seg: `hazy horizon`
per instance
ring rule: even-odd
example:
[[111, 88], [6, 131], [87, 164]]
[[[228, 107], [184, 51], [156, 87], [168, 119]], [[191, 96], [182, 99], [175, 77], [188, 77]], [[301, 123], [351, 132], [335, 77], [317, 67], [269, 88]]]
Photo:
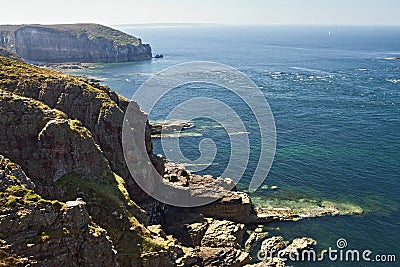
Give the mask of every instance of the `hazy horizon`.
[[244, 26], [242, 27], [251, 26], [281, 26], [286, 27], [284, 26], [303, 27], [301, 26], [318, 27], [328, 26], [337, 27], [384, 27], [400, 27], [400, 24], [230, 24], [222, 23], [200, 22], [173, 22], [159, 23], [155, 22], [143, 23], [127, 23], [109, 24], [98, 22], [88, 22], [71, 22], [49, 23], [8, 23], [0, 24], [0, 26], [28, 25], [50, 25], [73, 24], [97, 24], [104, 25], [110, 27], [127, 27], [131, 26], [146, 27], [169, 27], [202, 26], [208, 26], [212, 27], [223, 26], [229, 27], [236, 26]]
[[49, 24], [72, 23], [98, 23], [107, 25], [138, 24], [190, 23], [195, 24], [203, 23], [210, 24], [239, 25], [359, 25], [374, 26], [385, 25], [389, 26], [400, 25], [400, 17], [397, 12], [400, 8], [400, 2], [396, 0], [355, 0], [351, 1], [343, 0], [328, 0], [324, 1], [314, 0], [254, 0], [250, 1], [240, 0], [223, 0], [215, 1], [209, 0], [195, 1], [173, 0], [165, 1], [161, 0], [139, 1], [116, 0], [109, 2], [99, 2], [94, 0], [84, 1], [73, 0], [67, 1], [56, 1], [44, 0], [39, 2], [25, 1], [14, 1], [7, 3], [7, 9], [16, 12], [4, 12], [0, 18], [0, 24]]

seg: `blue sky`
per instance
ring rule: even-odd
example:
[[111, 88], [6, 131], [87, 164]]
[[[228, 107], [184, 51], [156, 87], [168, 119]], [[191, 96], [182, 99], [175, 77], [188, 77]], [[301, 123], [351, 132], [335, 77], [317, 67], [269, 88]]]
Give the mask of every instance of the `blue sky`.
[[[0, 18], [0, 24], [41, 23], [60, 23], [93, 22], [111, 25], [116, 24], [139, 23], [171, 23], [188, 22], [203, 23], [246, 24], [335, 24], [358, 25], [400, 25], [400, 0], [139, 0], [114, 0], [110, 1], [94, 0], [72, 0], [66, 1], [46, 0], [38, 1], [10, 1], [2, 5], [2, 10]], [[14, 10], [11, 12], [4, 12], [5, 5], [7, 10]]]

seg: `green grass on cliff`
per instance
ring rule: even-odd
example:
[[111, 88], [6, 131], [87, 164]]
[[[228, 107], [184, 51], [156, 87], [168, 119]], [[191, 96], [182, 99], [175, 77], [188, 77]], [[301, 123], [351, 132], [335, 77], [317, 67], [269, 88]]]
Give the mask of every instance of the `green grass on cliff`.
[[82, 123], [78, 120], [68, 120], [68, 124], [71, 130], [77, 133], [83, 138], [92, 138], [92, 135], [90, 131], [82, 125]]
[[66, 32], [72, 35], [77, 36], [88, 35], [89, 39], [98, 39], [102, 38], [113, 41], [114, 45], [119, 46], [130, 45], [134, 45], [136, 46], [140, 44], [139, 39], [133, 36], [115, 29], [101, 25], [97, 24], [66, 24], [62, 25], [56, 25], [44, 26]]
[[112, 28], [103, 25], [90, 23], [81, 23], [79, 24], [68, 24], [46, 25], [6, 25], [0, 26], [0, 31], [7, 32], [13, 32], [23, 27], [39, 27], [51, 29], [67, 34], [72, 36], [81, 37], [86, 35], [90, 40], [103, 39], [112, 41], [115, 46], [133, 45], [136, 46], [140, 44], [140, 40], [136, 37]]
[[57, 200], [48, 200], [44, 199], [33, 191], [34, 190], [27, 189], [21, 186], [10, 186], [4, 191], [0, 193], [0, 205], [6, 207], [17, 207], [21, 206], [21, 207], [29, 205], [33, 205], [37, 206], [41, 204], [51, 204], [55, 210], [60, 210], [65, 204]]
[[59, 179], [56, 183], [60, 186], [67, 189], [64, 201], [75, 198], [82, 194], [84, 199], [87, 203], [88, 209], [95, 222], [105, 229], [121, 255], [130, 259], [134, 262], [137, 262], [143, 254], [160, 251], [166, 245], [152, 239], [149, 230], [137, 220], [138, 216], [135, 203], [131, 200], [127, 191], [124, 180], [119, 176], [114, 173], [110, 176], [109, 174], [105, 173], [102, 181], [96, 181], [83, 179], [76, 175], [67, 175]]
[[83, 94], [94, 95], [96, 99], [101, 100], [101, 111], [115, 107], [116, 107], [116, 103], [109, 98], [109, 88], [86, 80], [85, 79], [64, 74], [51, 70], [34, 66], [23, 62], [21, 62], [0, 56], [0, 87], [10, 92], [41, 100], [40, 92], [42, 93], [51, 90], [51, 88], [59, 89], [63, 89], [63, 91], [79, 91]]

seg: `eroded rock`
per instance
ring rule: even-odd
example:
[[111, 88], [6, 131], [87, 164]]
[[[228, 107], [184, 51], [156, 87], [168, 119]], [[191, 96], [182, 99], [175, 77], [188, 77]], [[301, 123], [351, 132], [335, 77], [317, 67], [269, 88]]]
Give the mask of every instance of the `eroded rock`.
[[289, 242], [288, 241], [284, 241], [284, 238], [280, 236], [274, 236], [263, 241], [261, 245], [261, 250], [269, 256], [267, 257], [272, 257], [277, 255], [277, 251], [278, 252], [284, 249], [288, 246]]
[[280, 255], [285, 256], [294, 255], [300, 255], [300, 254], [302, 251], [310, 249], [317, 244], [316, 240], [307, 237], [303, 237], [301, 238], [297, 238], [292, 241], [287, 247], [280, 252]]
[[226, 267], [240, 267], [250, 263], [250, 258], [249, 254], [238, 249], [231, 247], [216, 248], [206, 247], [201, 247], [199, 254], [203, 261], [203, 266], [208, 267], [214, 266], [217, 267], [223, 266]]
[[238, 224], [230, 221], [224, 220], [215, 220], [211, 219], [208, 227], [201, 241], [201, 246], [208, 247], [232, 247], [240, 249], [242, 245], [244, 236], [245, 228], [244, 224]]
[[[116, 256], [112, 242], [107, 238], [107, 232], [92, 221], [86, 209], [86, 203], [80, 200], [67, 202], [66, 204], [56, 201], [51, 201], [43, 199], [29, 188], [32, 182], [25, 185], [24, 181], [31, 181], [26, 176], [21, 180], [6, 170], [5, 176], [1, 177], [1, 186], [0, 231], [3, 241], [0, 248], [3, 252], [13, 255], [20, 259], [29, 259], [28, 262], [43, 266], [60, 266], [68, 263], [68, 266], [117, 266]], [[12, 165], [14, 170], [21, 168], [17, 165], [9, 162], [8, 166]], [[18, 177], [25, 176], [21, 170]], [[6, 169], [3, 164], [2, 170]]]

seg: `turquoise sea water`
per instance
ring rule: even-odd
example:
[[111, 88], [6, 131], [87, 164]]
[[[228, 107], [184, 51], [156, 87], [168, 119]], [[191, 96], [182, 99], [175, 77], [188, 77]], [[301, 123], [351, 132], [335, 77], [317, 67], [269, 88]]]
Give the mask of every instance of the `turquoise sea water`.
[[[400, 64], [400, 60], [389, 59], [400, 56], [400, 27], [347, 27], [343, 26], [299, 27], [282, 26], [260, 27], [204, 27], [133, 28], [126, 27], [121, 29], [142, 38], [143, 42], [151, 43], [154, 53], [163, 53], [165, 59], [137, 62], [113, 64], [98, 64], [93, 68], [72, 72], [95, 77], [129, 99], [140, 85], [153, 74], [169, 66], [190, 61], [212, 61], [229, 65], [247, 74], [261, 89], [269, 103], [274, 114], [277, 131], [277, 148], [274, 163], [264, 185], [278, 185], [279, 190], [259, 190], [251, 195], [257, 204], [280, 204], [300, 205], [305, 202], [327, 200], [353, 207], [361, 207], [365, 212], [360, 216], [329, 217], [305, 219], [299, 222], [274, 223], [270, 225], [270, 231], [290, 239], [301, 236], [309, 236], [318, 240], [318, 249], [331, 247], [336, 249], [336, 240], [343, 237], [347, 240], [349, 249], [370, 249], [374, 254], [396, 254], [397, 264], [350, 262], [296, 263], [295, 266], [400, 266]], [[150, 115], [153, 120], [163, 119], [177, 104], [196, 96], [211, 96], [233, 106], [246, 126], [249, 133], [251, 148], [250, 162], [239, 187], [244, 189], [257, 164], [259, 153], [259, 136], [254, 116], [246, 105], [235, 95], [224, 89], [209, 85], [197, 86], [193, 85], [175, 89], [158, 103]], [[217, 143], [218, 151], [215, 163], [202, 172], [218, 176], [226, 166], [230, 151], [229, 142], [225, 131], [214, 122], [206, 119], [195, 121], [195, 127], [179, 141], [186, 157], [193, 159], [199, 156], [198, 145], [203, 138], [211, 138]], [[159, 139], [154, 139], [156, 153], [162, 153]]]

